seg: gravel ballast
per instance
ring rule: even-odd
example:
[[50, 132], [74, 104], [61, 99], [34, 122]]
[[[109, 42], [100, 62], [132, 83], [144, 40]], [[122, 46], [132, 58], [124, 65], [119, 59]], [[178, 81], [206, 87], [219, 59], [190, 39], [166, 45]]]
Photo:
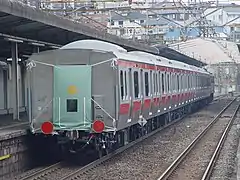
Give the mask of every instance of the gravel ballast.
[[240, 112], [238, 112], [238, 114], [234, 123], [230, 130], [222, 149], [220, 153], [217, 161], [214, 167], [212, 175], [210, 179], [211, 180], [237, 180], [237, 174], [239, 163], [238, 164], [239, 159], [237, 157], [237, 153], [240, 153], [236, 151], [240, 151], [239, 143], [240, 131]]
[[146, 180], [155, 179], [163, 172], [187, 146], [206, 126], [222, 109], [225, 105], [231, 101], [222, 100], [219, 103], [215, 102], [199, 112], [192, 115], [166, 129], [146, 140], [140, 144], [133, 147], [127, 150], [123, 153], [113, 158], [99, 166], [92, 171], [87, 173], [83, 176], [81, 176], [81, 180], [94, 179], [115, 180], [124, 179], [128, 179], [130, 180], [135, 179], [139, 180], [146, 179]]

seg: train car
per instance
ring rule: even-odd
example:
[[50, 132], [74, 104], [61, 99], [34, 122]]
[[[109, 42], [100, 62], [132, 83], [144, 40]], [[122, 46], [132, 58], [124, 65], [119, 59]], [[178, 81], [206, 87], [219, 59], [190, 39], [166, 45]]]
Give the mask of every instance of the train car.
[[169, 123], [174, 120], [181, 118], [184, 114], [189, 113], [195, 109], [208, 103], [213, 99], [213, 92], [212, 75], [203, 69], [179, 62], [170, 60], [162, 57], [143, 52], [136, 51], [130, 52], [120, 46], [96, 40], [82, 40], [68, 44], [57, 50], [41, 52], [33, 55], [29, 58], [27, 66], [28, 70], [29, 93], [28, 97], [30, 106], [29, 113], [30, 129], [32, 134], [55, 137], [59, 145], [66, 151], [75, 152], [79, 152], [88, 147], [94, 148], [100, 157], [105, 154], [138, 138]]

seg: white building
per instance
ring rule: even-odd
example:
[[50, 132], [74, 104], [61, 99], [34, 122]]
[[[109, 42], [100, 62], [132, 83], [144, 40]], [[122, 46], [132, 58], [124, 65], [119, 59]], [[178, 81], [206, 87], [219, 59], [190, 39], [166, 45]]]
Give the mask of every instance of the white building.
[[[218, 8], [210, 8], [205, 11], [205, 14], [207, 14], [211, 12], [213, 12], [212, 14], [208, 15], [207, 18], [209, 20], [211, 20], [219, 23], [220, 24], [225, 24], [229, 22], [230, 21], [234, 20], [234, 21], [236, 24], [236, 22], [240, 23], [240, 19], [238, 18], [240, 14], [240, 8], [238, 7], [224, 7], [226, 8], [222, 8], [218, 10], [216, 9]], [[216, 11], [214, 12], [212, 11]], [[233, 19], [237, 19], [235, 20]]]
[[112, 12], [110, 16], [108, 24], [107, 23], [108, 29], [108, 33], [109, 33], [129, 39], [133, 38], [142, 39], [147, 36], [156, 35], [161, 35], [165, 33], [167, 28], [168, 22], [165, 20], [161, 18], [157, 18], [153, 19], [154, 18], [150, 18], [145, 14], [143, 14], [139, 12], [133, 12], [123, 13], [121, 14]]
[[224, 25], [223, 32], [224, 32], [229, 35], [228, 40], [235, 42], [240, 42], [240, 8], [238, 7], [226, 7], [218, 10], [216, 8], [212, 8], [205, 11], [205, 14], [211, 13], [212, 12], [214, 12], [213, 13], [207, 16], [207, 19], [210, 20], [216, 24], [222, 26], [220, 25]]

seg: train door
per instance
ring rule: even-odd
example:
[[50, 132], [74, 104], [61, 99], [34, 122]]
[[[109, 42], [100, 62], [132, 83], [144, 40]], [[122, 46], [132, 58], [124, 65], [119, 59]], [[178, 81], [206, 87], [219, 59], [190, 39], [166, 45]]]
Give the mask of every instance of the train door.
[[153, 93], [152, 100], [152, 107], [151, 111], [154, 115], [155, 114], [157, 113], [158, 105], [157, 93], [158, 89], [157, 84], [157, 72], [155, 71], [153, 71], [153, 76], [152, 74], [153, 80], [153, 91], [152, 95]]
[[140, 80], [140, 70], [138, 69], [132, 69], [132, 77], [133, 77], [132, 81], [133, 85], [132, 88], [133, 86], [133, 90], [132, 94], [133, 92], [132, 105], [132, 115], [134, 122], [137, 122], [139, 119], [141, 108], [141, 98], [140, 93], [141, 95]]
[[165, 72], [161, 72], [161, 79], [160, 77], [161, 83], [161, 100], [160, 104], [161, 102], [160, 109], [162, 111], [164, 111], [165, 105], [166, 94], [165, 93]]
[[140, 69], [140, 88], [139, 86], [140, 90], [140, 96], [141, 104], [140, 115], [143, 115], [144, 105], [144, 76], [143, 78], [144, 74], [143, 69]]
[[153, 113], [153, 109], [154, 105], [153, 106], [154, 91], [154, 86], [155, 88], [154, 81], [154, 71], [150, 70], [150, 104], [149, 115], [150, 117]]
[[144, 118], [147, 119], [148, 119], [150, 110], [151, 97], [151, 93], [150, 78], [150, 71], [148, 70], [144, 70], [143, 81], [144, 86], [143, 89], [143, 100], [144, 98], [143, 103], [143, 109], [142, 113]]
[[158, 103], [157, 112], [160, 113], [161, 101], [161, 72], [159, 71], [157, 71], [157, 83], [158, 89], [157, 93]]
[[119, 105], [120, 103], [119, 115], [118, 128], [123, 128], [125, 125], [127, 119], [127, 123], [130, 123], [131, 121], [131, 99], [130, 88], [129, 73], [129, 69], [125, 68], [119, 68], [119, 82], [120, 96], [119, 100], [120, 98]]
[[169, 72], [167, 72], [165, 73], [166, 81], [166, 110], [168, 110], [170, 106], [170, 97], [171, 99], [170, 92], [170, 77]]

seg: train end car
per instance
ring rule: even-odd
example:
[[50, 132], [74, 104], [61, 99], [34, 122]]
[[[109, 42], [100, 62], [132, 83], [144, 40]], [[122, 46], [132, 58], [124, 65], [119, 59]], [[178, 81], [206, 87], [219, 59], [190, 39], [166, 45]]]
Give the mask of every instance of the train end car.
[[205, 70], [179, 62], [174, 61], [158, 56], [142, 52], [128, 52], [122, 47], [112, 44], [95, 40], [81, 40], [69, 44], [57, 50], [47, 51], [35, 54], [30, 57], [27, 64], [28, 72], [28, 100], [30, 105], [29, 112], [30, 129], [33, 135], [53, 136], [57, 138], [57, 143], [61, 146], [64, 151], [73, 152], [81, 152], [88, 147], [95, 150], [99, 157], [144, 135], [177, 119], [181, 118], [184, 114], [188, 113], [195, 107], [209, 103], [213, 94], [211, 80], [211, 75]]

